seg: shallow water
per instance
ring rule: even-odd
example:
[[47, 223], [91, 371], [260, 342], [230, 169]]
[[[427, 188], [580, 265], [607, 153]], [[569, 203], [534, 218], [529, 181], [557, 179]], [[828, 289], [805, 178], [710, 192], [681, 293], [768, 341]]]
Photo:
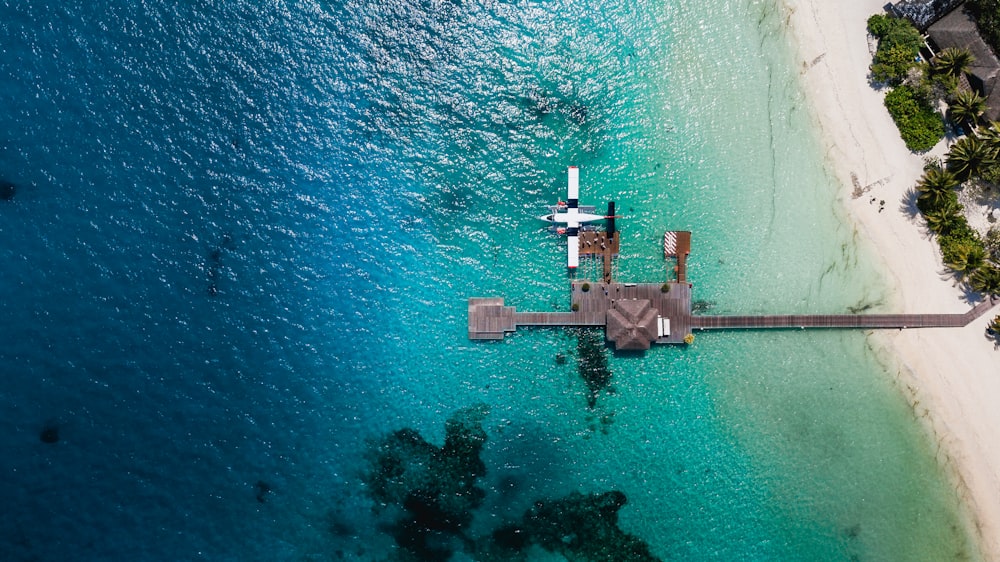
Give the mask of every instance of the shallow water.
[[[688, 277], [711, 313], [836, 311], [885, 301], [885, 287], [844, 223], [787, 47], [780, 11], [769, 1], [690, 6], [677, 2], [561, 2], [550, 3], [372, 2], [280, 2], [164, 7], [145, 4], [0, 3], [4, 35], [0, 176], [19, 186], [14, 200], [0, 203], [2, 317], [0, 439], [4, 440], [5, 512], [0, 517], [0, 541], [13, 560], [113, 559], [382, 560], [400, 553], [364, 486], [372, 441], [407, 426], [440, 446], [448, 416], [475, 403], [487, 404], [484, 497], [467, 532], [478, 537], [523, 513], [537, 499], [616, 489], [628, 495], [619, 522], [663, 559], [947, 559], [973, 555], [957, 503], [923, 433], [860, 332], [703, 333], [691, 347], [659, 347], [640, 357], [606, 352], [613, 385], [590, 410], [578, 371], [578, 335], [564, 330], [527, 330], [492, 344], [466, 340], [466, 301], [469, 296], [501, 296], [520, 309], [568, 309], [563, 241], [546, 234], [533, 217], [564, 190], [566, 165], [581, 165], [584, 198], [618, 201], [624, 249], [618, 272], [623, 280], [662, 280], [661, 235], [668, 228], [695, 232]], [[59, 429], [56, 444], [39, 440], [46, 423]], [[559, 559], [535, 546], [529, 558]]]

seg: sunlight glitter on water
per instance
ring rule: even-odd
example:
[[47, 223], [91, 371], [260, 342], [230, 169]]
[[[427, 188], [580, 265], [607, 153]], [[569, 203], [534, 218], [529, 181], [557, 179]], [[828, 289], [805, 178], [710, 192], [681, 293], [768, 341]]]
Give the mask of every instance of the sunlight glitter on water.
[[[699, 334], [693, 347], [653, 349], [642, 357], [616, 355], [567, 330], [527, 330], [491, 344], [467, 341], [466, 298], [498, 295], [522, 309], [567, 309], [565, 245], [535, 221], [539, 208], [564, 194], [566, 165], [580, 165], [586, 197], [598, 205], [614, 198], [623, 216], [622, 279], [646, 281], [664, 274], [659, 238], [667, 228], [695, 231], [690, 276], [708, 312], [837, 310], [883, 299], [880, 279], [838, 218], [835, 191], [815, 144], [775, 3], [563, 2], [542, 5], [370, 2], [262, 6], [247, 2], [203, 9], [128, 5], [72, 10], [40, 4], [2, 7], [13, 55], [0, 64], [12, 87], [4, 92], [6, 138], [0, 173], [23, 186], [0, 222], [8, 297], [0, 306], [13, 330], [0, 349], [9, 383], [2, 394], [11, 453], [6, 466], [18, 511], [3, 519], [3, 538], [19, 556], [151, 559], [209, 557], [382, 559], [400, 551], [386, 530], [394, 511], [377, 514], [362, 477], [369, 469], [372, 441], [407, 426], [439, 446], [453, 411], [486, 403], [483, 489], [487, 491], [469, 532], [487, 537], [499, 522], [520, 517], [535, 501], [580, 492], [623, 491], [622, 525], [666, 559], [913, 559], [967, 549], [954, 497], [890, 379], [857, 333]], [[578, 365], [583, 356], [603, 358], [614, 375], [591, 409]], [[40, 444], [37, 431], [51, 418], [62, 427], [57, 447]], [[553, 557], [535, 546], [528, 558]], [[55, 48], [61, 58], [34, 56]]]

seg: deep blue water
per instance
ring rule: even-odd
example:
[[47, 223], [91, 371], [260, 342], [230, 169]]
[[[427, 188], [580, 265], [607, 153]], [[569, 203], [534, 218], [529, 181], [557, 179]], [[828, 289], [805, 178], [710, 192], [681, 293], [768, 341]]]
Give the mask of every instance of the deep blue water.
[[[124, 4], [22, 3], [4, 4], [2, 175], [18, 186], [17, 197], [3, 208], [3, 339], [5, 468], [10, 485], [1, 538], [14, 559], [183, 559], [198, 558], [263, 559], [288, 557], [277, 534], [258, 530], [276, 517], [261, 511], [253, 490], [258, 478], [281, 490], [287, 465], [300, 466], [329, 429], [317, 412], [331, 411], [339, 421], [357, 407], [356, 366], [365, 354], [363, 326], [379, 314], [378, 283], [391, 272], [379, 264], [384, 237], [398, 228], [383, 209], [388, 194], [377, 187], [386, 171], [365, 158], [365, 134], [357, 124], [368, 110], [357, 88], [344, 86], [364, 72], [344, 62], [353, 46], [347, 22], [337, 22], [335, 7], [249, 3]], [[38, 449], [38, 431], [47, 422], [59, 424], [58, 446]], [[316, 464], [336, 470], [336, 455]], [[321, 496], [337, 497], [333, 487]]]
[[[890, 520], [918, 513], [933, 521], [954, 519], [955, 508], [916, 429], [875, 419], [878, 448], [855, 462], [841, 419], [813, 418], [809, 405], [822, 401], [906, 420], [906, 409], [872, 373], [879, 372], [859, 336], [822, 335], [804, 340], [706, 337], [701, 348], [657, 350], [642, 358], [608, 354], [618, 390], [589, 411], [576, 369], [577, 338], [561, 331], [529, 331], [494, 345], [466, 341], [466, 298], [502, 294], [522, 308], [565, 308], [563, 250], [531, 218], [563, 189], [565, 165], [580, 164], [594, 198], [616, 197], [626, 214], [631, 275], [660, 274], [656, 238], [666, 227], [699, 227], [706, 247], [722, 247], [732, 228], [716, 216], [730, 199], [776, 213], [768, 186], [723, 181], [733, 164], [708, 165], [721, 151], [704, 119], [725, 102], [699, 100], [716, 90], [686, 79], [701, 63], [671, 73], [663, 62], [700, 27], [721, 38], [777, 48], [732, 21], [781, 21], [768, 3], [726, 4], [721, 13], [691, 13], [677, 2], [202, 2], [0, 2], [0, 178], [17, 186], [13, 200], [0, 202], [0, 467], [3, 479], [0, 549], [9, 560], [384, 560], [401, 554], [363, 483], [374, 440], [407, 426], [440, 445], [451, 413], [477, 403], [488, 404], [485, 500], [470, 528], [486, 536], [500, 519], [517, 517], [537, 499], [621, 488], [630, 497], [621, 522], [666, 559], [813, 559], [890, 551], [913, 540], [965, 546], [962, 532], [896, 528]], [[805, 278], [841, 252], [839, 227], [826, 225], [796, 249], [755, 246], [727, 258], [738, 264], [781, 250], [819, 256], [805, 265], [785, 264], [787, 288], [767, 288], [796, 307], [817, 303], [817, 289]], [[860, 505], [902, 466], [913, 467], [923, 498], [878, 502], [887, 515], [870, 524]], [[722, 257], [696, 256], [712, 299], [740, 294]], [[826, 368], [862, 372], [830, 397], [788, 383]], [[802, 476], [828, 455], [847, 460], [867, 477]], [[783, 401], [795, 438], [761, 422], [774, 417], [769, 400]], [[772, 60], [756, 52], [751, 72], [766, 85]], [[835, 308], [878, 293], [871, 288], [830, 298]], [[830, 215], [825, 199], [794, 216]], [[758, 454], [776, 443], [791, 465]], [[735, 296], [723, 309], [761, 305]], [[753, 93], [746, 103], [769, 106], [769, 98]], [[723, 382], [729, 370], [746, 383]]]

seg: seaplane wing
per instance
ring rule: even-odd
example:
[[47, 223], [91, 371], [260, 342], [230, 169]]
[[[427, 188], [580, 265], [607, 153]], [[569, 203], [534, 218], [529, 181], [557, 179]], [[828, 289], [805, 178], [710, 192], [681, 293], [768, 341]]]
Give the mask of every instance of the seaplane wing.
[[596, 207], [590, 206], [581, 207], [578, 203], [579, 195], [579, 168], [571, 165], [568, 169], [568, 187], [567, 200], [549, 208], [552, 213], [540, 217], [541, 220], [557, 224], [566, 224], [565, 229], [560, 228], [560, 232], [564, 232], [567, 236], [568, 250], [568, 259], [567, 264], [569, 268], [577, 268], [579, 263], [579, 245], [578, 234], [582, 224], [605, 219], [603, 215], [592, 214]]

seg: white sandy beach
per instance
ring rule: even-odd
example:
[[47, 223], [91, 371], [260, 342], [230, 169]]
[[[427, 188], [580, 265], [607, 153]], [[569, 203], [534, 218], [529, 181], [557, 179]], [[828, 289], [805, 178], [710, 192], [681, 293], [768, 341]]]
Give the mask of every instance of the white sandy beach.
[[[884, 264], [896, 299], [881, 310], [911, 313], [964, 312], [971, 306], [964, 291], [946, 272], [934, 241], [930, 239], [919, 216], [912, 216], [905, 197], [922, 173], [923, 158], [908, 152], [882, 103], [882, 94], [871, 87], [866, 79], [872, 48], [865, 28], [868, 16], [883, 12], [884, 0], [857, 0], [845, 3], [825, 0], [785, 0], [797, 55], [802, 62], [803, 81], [813, 103], [831, 165], [842, 185], [842, 198], [860, 238], [869, 242]], [[939, 459], [951, 474], [968, 506], [986, 560], [1000, 560], [1000, 352], [984, 335], [986, 323], [999, 311], [998, 307], [963, 329], [926, 329], [876, 333], [871, 340], [897, 373], [899, 385], [907, 394], [916, 414], [927, 421], [939, 444]], [[867, 191], [855, 198], [856, 185]], [[885, 211], [879, 212], [879, 200], [885, 200]], [[944, 153], [941, 144], [933, 152]]]

